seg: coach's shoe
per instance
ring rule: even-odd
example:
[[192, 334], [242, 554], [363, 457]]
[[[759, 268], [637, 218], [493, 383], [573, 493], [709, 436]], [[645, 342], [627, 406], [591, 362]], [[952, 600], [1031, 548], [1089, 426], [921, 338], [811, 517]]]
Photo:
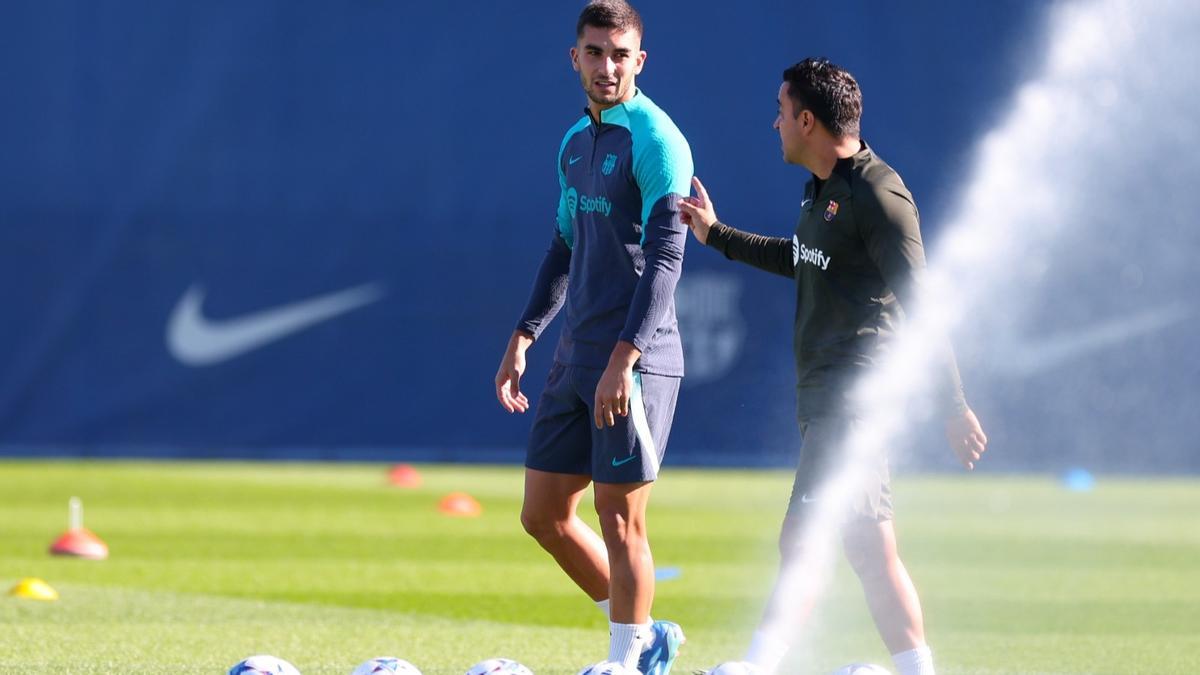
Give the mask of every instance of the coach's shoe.
[[687, 641], [681, 628], [678, 624], [668, 621], [655, 621], [652, 625], [653, 639], [639, 659], [638, 670], [644, 675], [668, 675], [682, 645]]

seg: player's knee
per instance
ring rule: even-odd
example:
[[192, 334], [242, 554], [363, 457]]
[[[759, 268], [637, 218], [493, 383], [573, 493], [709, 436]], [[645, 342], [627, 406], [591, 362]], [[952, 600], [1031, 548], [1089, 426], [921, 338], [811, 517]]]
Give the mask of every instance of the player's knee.
[[538, 541], [545, 541], [558, 539], [562, 537], [568, 524], [563, 520], [544, 513], [531, 510], [523, 510], [520, 517], [521, 522], [525, 532]]
[[601, 528], [605, 540], [611, 549], [614, 545], [639, 546], [646, 540], [646, 532], [644, 515], [630, 512], [624, 505], [618, 505], [610, 506], [602, 504], [597, 504], [597, 512]]

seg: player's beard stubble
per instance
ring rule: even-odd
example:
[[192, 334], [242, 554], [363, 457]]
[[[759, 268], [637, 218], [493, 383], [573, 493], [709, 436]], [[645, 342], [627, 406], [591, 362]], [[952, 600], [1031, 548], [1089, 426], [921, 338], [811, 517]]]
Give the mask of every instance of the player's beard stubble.
[[[622, 101], [632, 86], [632, 82], [627, 80], [621, 81], [608, 78], [597, 77], [589, 78], [581, 74], [581, 82], [586, 94], [591, 101], [600, 105], [610, 107]], [[613, 83], [611, 87], [598, 87], [597, 83], [607, 81]]]

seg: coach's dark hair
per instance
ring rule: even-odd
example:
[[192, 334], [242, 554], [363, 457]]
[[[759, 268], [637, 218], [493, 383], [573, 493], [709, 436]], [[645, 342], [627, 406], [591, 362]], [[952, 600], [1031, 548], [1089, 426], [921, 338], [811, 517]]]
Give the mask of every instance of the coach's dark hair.
[[577, 24], [577, 38], [582, 36], [585, 26], [626, 31], [635, 29], [640, 36], [645, 35], [642, 20], [638, 12], [624, 0], [594, 0], [587, 4], [580, 14]]
[[802, 110], [807, 109], [837, 137], [858, 136], [860, 132], [860, 121], [862, 110], [862, 100], [860, 88], [852, 75], [844, 69], [823, 58], [808, 58], [786, 69], [783, 74], [783, 80], [788, 83], [788, 95], [795, 103], [794, 110], [797, 117]]

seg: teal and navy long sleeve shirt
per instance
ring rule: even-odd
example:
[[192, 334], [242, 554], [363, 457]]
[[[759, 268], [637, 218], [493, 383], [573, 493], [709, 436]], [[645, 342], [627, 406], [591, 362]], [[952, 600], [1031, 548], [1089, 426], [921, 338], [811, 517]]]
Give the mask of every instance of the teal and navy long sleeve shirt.
[[537, 338], [565, 303], [566, 321], [555, 355], [557, 363], [604, 369], [618, 340], [629, 341], [643, 353], [634, 368], [641, 372], [671, 376], [683, 376], [683, 353], [675, 314], [674, 292], [681, 270], [687, 231], [680, 218], [679, 201], [689, 193], [693, 167], [689, 145], [669, 117], [639, 90], [633, 99], [602, 112], [598, 121], [588, 113], [567, 131], [557, 156], [560, 193], [555, 229], [518, 328]]

